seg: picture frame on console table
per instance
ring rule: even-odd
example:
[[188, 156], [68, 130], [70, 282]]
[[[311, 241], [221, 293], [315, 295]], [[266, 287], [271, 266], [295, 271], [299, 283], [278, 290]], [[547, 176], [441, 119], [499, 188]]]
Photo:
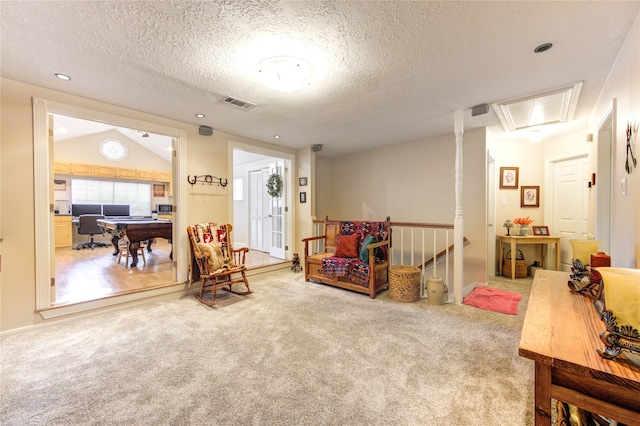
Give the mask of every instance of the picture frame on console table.
[[536, 236], [549, 236], [549, 230], [547, 226], [533, 226], [533, 235]]

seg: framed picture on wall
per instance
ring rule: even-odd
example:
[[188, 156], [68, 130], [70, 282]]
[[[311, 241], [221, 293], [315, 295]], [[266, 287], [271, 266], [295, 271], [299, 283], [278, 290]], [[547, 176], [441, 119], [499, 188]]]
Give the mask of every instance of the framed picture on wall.
[[519, 173], [519, 167], [500, 167], [500, 188], [505, 189], [517, 189], [519, 185], [518, 183]]
[[154, 184], [153, 187], [153, 196], [156, 197], [164, 197], [165, 195], [165, 185], [163, 184]]
[[54, 190], [58, 190], [65, 191], [66, 189], [66, 180], [64, 179], [55, 179], [54, 182]]
[[540, 186], [521, 186], [521, 207], [539, 207], [539, 194]]

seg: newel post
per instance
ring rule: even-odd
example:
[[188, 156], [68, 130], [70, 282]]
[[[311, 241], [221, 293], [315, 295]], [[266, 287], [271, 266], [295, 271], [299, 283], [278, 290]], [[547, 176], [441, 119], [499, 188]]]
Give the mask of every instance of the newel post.
[[463, 189], [463, 154], [462, 147], [464, 127], [463, 120], [463, 116], [464, 110], [460, 109], [455, 111], [454, 116], [454, 125], [456, 149], [455, 156], [455, 203], [454, 226], [454, 269], [453, 273], [454, 283], [454, 301], [458, 304], [462, 304], [463, 294], [463, 252], [464, 246], [463, 242], [464, 232], [464, 226], [462, 209]]

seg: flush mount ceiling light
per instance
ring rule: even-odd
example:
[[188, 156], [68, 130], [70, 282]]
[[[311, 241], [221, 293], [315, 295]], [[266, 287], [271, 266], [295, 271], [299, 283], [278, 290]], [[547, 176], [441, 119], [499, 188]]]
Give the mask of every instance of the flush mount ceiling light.
[[198, 118], [205, 118], [205, 114], [199, 113], [198, 113], [194, 115]]
[[278, 56], [265, 59], [258, 63], [257, 68], [260, 77], [266, 86], [282, 92], [293, 92], [301, 89], [309, 85], [313, 75], [313, 67], [307, 62], [299, 58], [284, 56]]
[[61, 73], [55, 73], [54, 75], [58, 78], [65, 81], [69, 81], [72, 79], [69, 76]]
[[508, 100], [492, 104], [494, 110], [504, 128], [507, 132], [549, 124], [567, 122], [572, 120], [583, 83], [581, 82], [570, 86], [542, 93], [520, 98]]

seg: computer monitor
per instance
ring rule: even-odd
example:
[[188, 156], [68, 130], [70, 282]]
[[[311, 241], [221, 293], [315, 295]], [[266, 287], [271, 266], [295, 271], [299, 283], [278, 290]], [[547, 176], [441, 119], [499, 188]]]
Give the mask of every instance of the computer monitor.
[[103, 204], [102, 207], [102, 214], [107, 217], [120, 216], [130, 216], [130, 205], [111, 205]]
[[82, 215], [89, 214], [102, 214], [102, 206], [99, 204], [72, 204], [72, 217], [78, 217]]

